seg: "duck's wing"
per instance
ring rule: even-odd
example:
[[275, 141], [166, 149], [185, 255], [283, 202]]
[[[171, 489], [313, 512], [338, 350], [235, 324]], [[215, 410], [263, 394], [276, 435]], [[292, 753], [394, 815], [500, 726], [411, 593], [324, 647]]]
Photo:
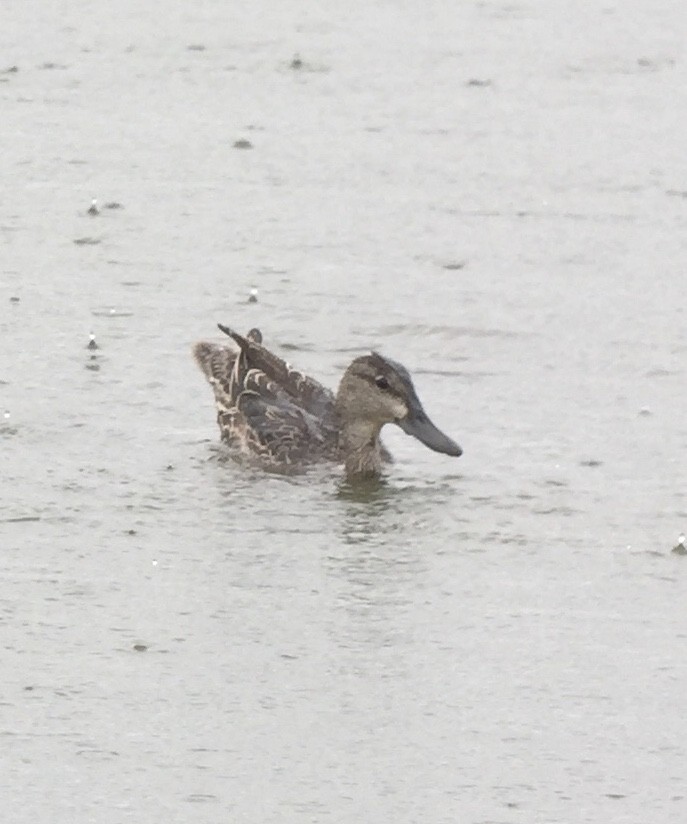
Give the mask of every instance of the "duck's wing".
[[336, 442], [328, 439], [318, 420], [305, 410], [282, 397], [271, 399], [264, 393], [246, 389], [238, 397], [236, 407], [240, 415], [243, 441], [249, 452], [259, 457], [262, 463], [284, 469], [293, 466], [301, 466], [334, 455]]
[[241, 358], [234, 365], [236, 380], [241, 384], [247, 374], [256, 370], [264, 374], [266, 382], [276, 390], [286, 394], [291, 401], [318, 418], [328, 420], [334, 416], [334, 397], [332, 392], [317, 381], [292, 368], [287, 362], [275, 355], [261, 344], [261, 335], [250, 335], [245, 337], [218, 323], [220, 330], [232, 338], [240, 346]]
[[260, 345], [261, 337], [259, 330], [251, 330], [246, 337], [231, 332], [231, 337], [239, 344], [240, 352], [214, 343], [200, 342], [193, 347], [194, 357], [213, 389], [222, 440], [237, 451], [255, 456], [268, 468], [283, 470], [321, 460], [336, 460], [338, 456], [338, 426], [332, 394], [318, 383], [291, 369], [287, 364]]

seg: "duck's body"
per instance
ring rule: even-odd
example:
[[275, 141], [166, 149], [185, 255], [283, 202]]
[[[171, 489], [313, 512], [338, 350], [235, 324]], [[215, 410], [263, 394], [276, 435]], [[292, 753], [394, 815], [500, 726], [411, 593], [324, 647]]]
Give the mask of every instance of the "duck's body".
[[262, 345], [262, 334], [255, 328], [244, 337], [220, 325], [220, 329], [238, 344], [239, 352], [213, 343], [199, 342], [193, 348], [195, 359], [213, 388], [222, 440], [236, 452], [250, 456], [265, 468], [280, 471], [294, 471], [315, 463], [329, 461], [344, 463], [348, 477], [374, 477], [381, 473], [383, 463], [391, 458], [379, 438], [384, 423], [394, 422], [434, 450], [457, 456], [461, 454], [460, 447], [436, 429], [426, 416], [404, 367], [375, 353], [354, 360], [345, 373], [336, 396], [317, 381], [292, 368]]

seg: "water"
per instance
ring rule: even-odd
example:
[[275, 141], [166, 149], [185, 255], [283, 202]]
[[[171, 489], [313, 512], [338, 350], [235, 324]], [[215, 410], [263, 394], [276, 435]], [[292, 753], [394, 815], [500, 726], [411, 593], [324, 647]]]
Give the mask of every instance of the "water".
[[[471, 2], [236, 5], [210, 0], [189, 4], [22, 3], [5, 9], [0, 70], [3, 113], [0, 299], [1, 448], [2, 796], [10, 822], [425, 822], [680, 822], [687, 818], [684, 690], [687, 569], [672, 549], [685, 526], [686, 358], [683, 263], [687, 197], [683, 4], [673, 0], [612, 4]], [[243, 471], [221, 458], [209, 389], [189, 356], [193, 340], [215, 336], [215, 322], [262, 327], [267, 342], [333, 387], [351, 358], [374, 346], [409, 367], [429, 415], [466, 450], [459, 461], [435, 454], [395, 430], [385, 436], [398, 461], [380, 487], [350, 488], [336, 471], [287, 480]], [[95, 197], [101, 214], [86, 214]]]

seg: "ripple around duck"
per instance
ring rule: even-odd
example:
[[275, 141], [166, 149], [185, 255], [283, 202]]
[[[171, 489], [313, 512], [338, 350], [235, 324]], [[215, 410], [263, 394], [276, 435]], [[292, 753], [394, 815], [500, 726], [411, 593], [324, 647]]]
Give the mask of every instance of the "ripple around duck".
[[301, 344], [285, 342], [287, 343], [279, 343], [279, 349], [284, 351], [307, 352], [311, 352], [320, 351], [319, 347], [317, 347], [313, 344], [303, 343], [299, 343]]
[[[440, 369], [418, 367], [413, 369], [413, 375], [427, 375], [441, 377], [458, 377], [469, 382], [475, 382], [486, 378], [490, 378], [505, 374], [504, 372], [477, 370], [462, 370]], [[466, 357], [460, 359], [469, 360]]]
[[134, 312], [127, 309], [119, 309], [112, 307], [99, 307], [91, 310], [92, 316], [102, 318], [106, 317], [115, 320], [117, 319], [130, 318], [134, 317]]
[[510, 339], [520, 337], [525, 337], [525, 333], [504, 329], [473, 327], [465, 327], [446, 325], [436, 325], [412, 323], [392, 324], [379, 327], [368, 334], [381, 338], [397, 336], [421, 336], [437, 335], [446, 339], [471, 338], [489, 338], [493, 337]]

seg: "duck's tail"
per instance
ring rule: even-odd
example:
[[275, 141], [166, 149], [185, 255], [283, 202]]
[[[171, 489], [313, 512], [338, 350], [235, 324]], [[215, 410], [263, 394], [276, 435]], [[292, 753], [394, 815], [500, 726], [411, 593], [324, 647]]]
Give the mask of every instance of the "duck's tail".
[[237, 352], [227, 347], [205, 341], [201, 341], [194, 344], [192, 351], [194, 359], [212, 387], [216, 400], [224, 406], [230, 402], [231, 394], [231, 377], [237, 355]]

